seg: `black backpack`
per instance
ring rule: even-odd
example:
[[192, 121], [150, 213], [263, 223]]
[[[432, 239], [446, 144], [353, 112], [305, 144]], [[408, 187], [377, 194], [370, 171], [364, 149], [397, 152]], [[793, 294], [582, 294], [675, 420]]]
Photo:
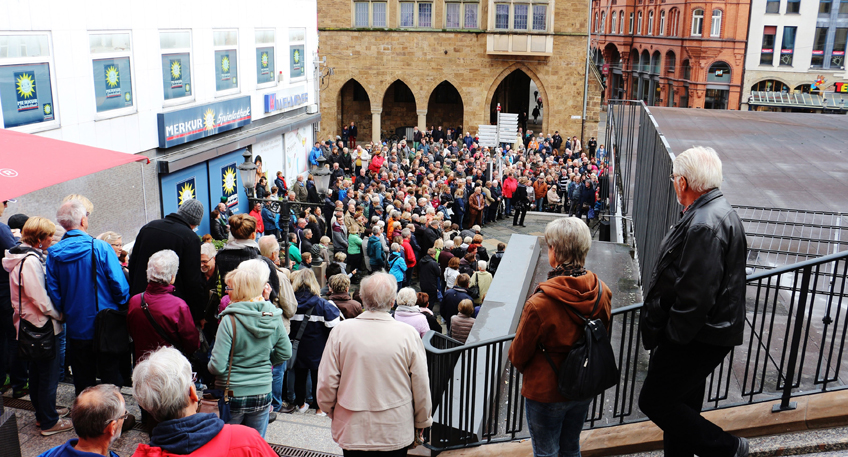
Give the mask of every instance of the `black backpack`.
[[[573, 345], [562, 365], [558, 369], [544, 347], [540, 342], [539, 347], [557, 376], [557, 389], [560, 394], [570, 400], [581, 400], [593, 398], [618, 383], [620, 374], [606, 329], [600, 319], [587, 319], [567, 303], [561, 302], [566, 308], [581, 319], [584, 323], [584, 335]], [[590, 316], [597, 311], [603, 291], [603, 285], [598, 279], [599, 289], [598, 296]]]

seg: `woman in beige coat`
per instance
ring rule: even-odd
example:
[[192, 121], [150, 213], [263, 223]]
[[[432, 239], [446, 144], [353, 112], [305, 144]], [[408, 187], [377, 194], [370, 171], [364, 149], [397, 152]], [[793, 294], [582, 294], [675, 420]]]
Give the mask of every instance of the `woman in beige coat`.
[[388, 312], [395, 301], [396, 279], [388, 273], [376, 273], [362, 280], [360, 292], [365, 311], [356, 318], [343, 321], [330, 333], [322, 358], [318, 373], [317, 401], [319, 406], [332, 420], [332, 436], [347, 456], [353, 451], [377, 452], [387, 456], [405, 456], [407, 449], [432, 422], [430, 392], [425, 351], [417, 331], [411, 326], [394, 320]]

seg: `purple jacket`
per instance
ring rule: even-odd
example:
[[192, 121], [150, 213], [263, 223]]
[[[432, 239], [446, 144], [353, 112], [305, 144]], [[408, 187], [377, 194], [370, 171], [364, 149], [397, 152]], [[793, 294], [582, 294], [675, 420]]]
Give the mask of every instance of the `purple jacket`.
[[398, 322], [402, 322], [412, 326], [418, 333], [421, 338], [426, 332], [430, 330], [429, 324], [425, 315], [421, 313], [417, 306], [416, 307], [402, 306], [398, 306], [395, 311], [394, 317]]
[[[164, 330], [172, 340], [180, 345], [177, 349], [188, 355], [199, 349], [199, 335], [190, 311], [185, 301], [173, 295], [174, 286], [155, 283], [148, 283], [144, 295], [144, 299], [153, 318]], [[127, 319], [128, 328], [134, 342], [134, 360], [138, 361], [147, 353], [156, 349], [161, 346], [170, 346], [150, 322], [141, 306], [141, 293], [130, 298]]]

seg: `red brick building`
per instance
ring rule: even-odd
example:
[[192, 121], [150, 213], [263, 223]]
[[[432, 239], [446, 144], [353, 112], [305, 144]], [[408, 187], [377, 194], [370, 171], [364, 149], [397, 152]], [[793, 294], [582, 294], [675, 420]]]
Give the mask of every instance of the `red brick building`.
[[714, 109], [739, 109], [750, 6], [749, 2], [673, 0], [592, 0], [592, 43], [595, 59], [605, 75], [607, 86], [604, 99], [642, 99], [649, 105]]

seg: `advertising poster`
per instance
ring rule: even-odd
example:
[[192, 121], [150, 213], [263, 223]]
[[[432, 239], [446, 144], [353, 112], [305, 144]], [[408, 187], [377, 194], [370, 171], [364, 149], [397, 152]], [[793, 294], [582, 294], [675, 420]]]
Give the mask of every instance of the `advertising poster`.
[[160, 175], [160, 195], [163, 215], [177, 212], [181, 204], [191, 198], [199, 200], [204, 206], [205, 217], [203, 217], [198, 227], [197, 233], [201, 235], [209, 232], [209, 216], [210, 211], [209, 198], [210, 193], [207, 166], [206, 161], [166, 175]]
[[308, 126], [298, 129], [296, 132], [285, 133], [285, 174], [287, 183], [291, 183], [295, 182], [298, 175], [306, 175], [308, 166], [308, 154], [312, 147], [312, 127]]
[[304, 49], [304, 45], [292, 45], [290, 48], [290, 78], [297, 78], [305, 76], [305, 68], [304, 64], [305, 58]]
[[196, 185], [196, 178], [192, 176], [177, 183], [176, 184], [177, 208], [179, 208], [185, 201], [197, 198]]
[[227, 204], [228, 208], [237, 207], [239, 202], [238, 193], [237, 164], [233, 162], [217, 168], [220, 170], [219, 181], [221, 184], [222, 196], [227, 198]]
[[247, 125], [251, 123], [251, 112], [250, 95], [220, 102], [190, 107], [182, 110], [172, 111], [157, 114], [157, 118], [159, 133], [159, 147], [167, 148]]
[[95, 89], [96, 107], [97, 112], [102, 112], [129, 107], [133, 105], [132, 84], [129, 57], [105, 59], [93, 60], [93, 68]]
[[190, 57], [190, 53], [179, 53], [177, 54], [168, 54], [162, 55], [162, 71], [164, 94], [165, 100], [180, 98], [191, 95], [191, 80]]
[[259, 84], [274, 82], [275, 80], [275, 71], [274, 48], [272, 47], [256, 48], [257, 82]]
[[272, 137], [254, 144], [252, 149], [253, 153], [254, 163], [258, 162], [262, 164], [262, 172], [269, 184], [268, 188], [274, 185], [277, 171], [284, 171], [284, 176], [286, 176], [286, 183], [289, 184], [288, 178], [284, 170], [284, 166], [283, 135], [276, 135]]
[[47, 63], [37, 64], [0, 66], [0, 100], [2, 107], [4, 126], [8, 128], [54, 120], [54, 113], [49, 68]]
[[249, 211], [244, 188], [238, 169], [238, 164], [242, 163], [244, 149], [240, 149], [209, 160], [206, 164], [208, 168], [208, 176], [210, 185], [208, 197], [209, 201], [209, 208], [213, 208], [224, 200], [230, 210], [234, 215]]
[[237, 61], [237, 50], [231, 50], [215, 51], [216, 90], [219, 91], [231, 89], [238, 87], [238, 83], [237, 78], [238, 74]]

